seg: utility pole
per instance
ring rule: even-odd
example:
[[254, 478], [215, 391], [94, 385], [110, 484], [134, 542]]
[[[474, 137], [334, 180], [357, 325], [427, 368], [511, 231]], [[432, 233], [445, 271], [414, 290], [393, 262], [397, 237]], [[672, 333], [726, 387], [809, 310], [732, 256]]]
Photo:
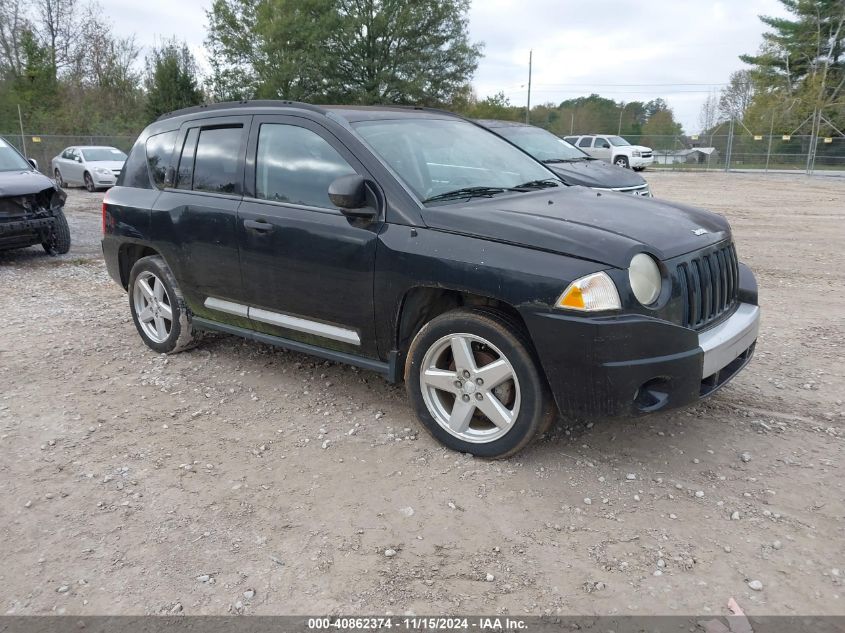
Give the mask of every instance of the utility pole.
[[18, 104], [17, 106], [19, 118], [20, 133], [23, 153], [24, 157], [27, 158], [27, 153], [23, 126], [22, 121], [22, 117], [20, 105]]
[[531, 93], [532, 73], [532, 67], [533, 49], [529, 51], [529, 72], [528, 83], [527, 104], [525, 121], [528, 125], [530, 122]]
[[625, 108], [627, 104], [624, 102], [622, 102], [622, 106], [620, 112], [619, 120], [618, 125], [617, 136], [621, 135], [621, 128], [622, 118], [624, 111]]

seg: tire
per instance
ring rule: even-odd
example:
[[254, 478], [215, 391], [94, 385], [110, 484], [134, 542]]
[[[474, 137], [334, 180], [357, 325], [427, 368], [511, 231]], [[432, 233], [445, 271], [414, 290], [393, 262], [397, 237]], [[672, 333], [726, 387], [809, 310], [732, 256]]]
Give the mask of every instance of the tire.
[[629, 168], [629, 162], [627, 157], [623, 156], [617, 156], [614, 160], [614, 164], [619, 167], [625, 168], [625, 169]]
[[[440, 315], [422, 327], [410, 345], [405, 366], [406, 390], [419, 420], [430, 434], [450, 449], [486, 458], [506, 458], [518, 452], [549, 427], [549, 421], [555, 419], [553, 402], [528, 337], [519, 325], [503, 314], [489, 309], [465, 309], [461, 308]], [[495, 417], [486, 417], [490, 411]]]
[[71, 245], [71, 238], [69, 226], [65, 215], [61, 209], [56, 209], [53, 216], [55, 220], [53, 229], [45, 242], [41, 243], [46, 253], [52, 255], [61, 255], [69, 252]]
[[88, 172], [84, 172], [84, 185], [87, 191], [92, 193], [96, 191], [96, 187], [91, 176]]
[[191, 316], [171, 270], [160, 255], [140, 258], [133, 266], [130, 273], [128, 289], [130, 309], [134, 323], [139, 334], [146, 345], [159, 353], [177, 353], [193, 347], [200, 338], [191, 325]]
[[57, 184], [60, 188], [62, 188], [66, 187], [66, 184], [62, 177], [61, 173], [57, 167], [54, 171], [55, 180]]

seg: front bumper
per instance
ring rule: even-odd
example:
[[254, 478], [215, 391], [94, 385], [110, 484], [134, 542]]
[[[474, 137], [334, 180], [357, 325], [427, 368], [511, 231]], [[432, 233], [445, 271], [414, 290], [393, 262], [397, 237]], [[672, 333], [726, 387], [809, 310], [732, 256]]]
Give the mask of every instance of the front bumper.
[[760, 312], [758, 306], [741, 302], [731, 316], [712, 328], [701, 333], [670, 323], [639, 315], [627, 315], [608, 317], [579, 317], [557, 312], [535, 312], [524, 316], [561, 414], [588, 417], [635, 415], [687, 405], [713, 393], [734, 377], [751, 359], [758, 335]]
[[116, 185], [116, 176], [113, 174], [102, 174], [95, 172], [92, 173], [92, 178], [96, 187], [110, 187]]
[[635, 168], [641, 168], [649, 166], [653, 164], [654, 160], [653, 155], [646, 157], [629, 157], [630, 167]]
[[19, 219], [8, 221], [0, 220], [0, 249], [9, 248], [18, 248], [40, 243], [44, 241], [53, 229], [55, 219], [51, 216], [44, 217]]

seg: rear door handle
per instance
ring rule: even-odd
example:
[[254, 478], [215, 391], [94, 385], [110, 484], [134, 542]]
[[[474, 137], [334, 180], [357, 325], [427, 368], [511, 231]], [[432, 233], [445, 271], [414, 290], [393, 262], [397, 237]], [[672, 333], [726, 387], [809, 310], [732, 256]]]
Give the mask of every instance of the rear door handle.
[[255, 230], [261, 232], [268, 232], [273, 229], [273, 225], [266, 221], [244, 220], [244, 224], [245, 228]]

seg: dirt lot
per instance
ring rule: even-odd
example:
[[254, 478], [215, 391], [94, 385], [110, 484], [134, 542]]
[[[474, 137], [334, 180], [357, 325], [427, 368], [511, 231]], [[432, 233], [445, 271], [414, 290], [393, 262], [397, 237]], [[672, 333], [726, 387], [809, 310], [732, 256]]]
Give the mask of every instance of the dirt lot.
[[564, 421], [548, 436], [508, 462], [488, 462], [444, 450], [420, 429], [400, 387], [388, 385], [377, 375], [225, 336], [213, 337], [191, 352], [166, 358], [143, 347], [130, 319], [126, 296], [107, 276], [99, 254], [99, 196], [72, 190], [68, 207], [75, 244], [69, 256], [46, 258], [38, 248], [0, 255], [0, 536], [4, 544], [0, 580], [1, 612], [21, 614], [168, 613], [497, 613], [506, 614], [723, 613], [731, 596], [751, 614], [845, 614], [845, 516], [843, 336], [845, 332], [845, 179], [786, 176], [647, 173], [658, 196], [712, 208], [729, 216], [741, 256], [758, 273], [764, 319], [756, 357], [747, 370], [715, 397], [692, 409], [636, 420]]

